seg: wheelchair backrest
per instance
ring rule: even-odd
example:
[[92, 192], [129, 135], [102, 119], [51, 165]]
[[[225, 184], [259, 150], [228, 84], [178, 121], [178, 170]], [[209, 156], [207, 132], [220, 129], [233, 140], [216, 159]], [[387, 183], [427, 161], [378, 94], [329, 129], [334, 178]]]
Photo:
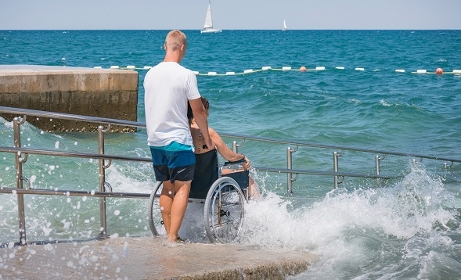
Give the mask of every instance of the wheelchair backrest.
[[209, 189], [212, 184], [218, 179], [219, 175], [218, 164], [218, 160], [217, 153], [215, 149], [210, 151], [202, 154], [196, 154], [196, 162], [194, 175], [194, 179], [191, 184], [191, 188], [189, 196], [190, 198], [201, 199], [205, 199], [207, 195]]
[[190, 198], [199, 199], [206, 199], [209, 189], [216, 180], [221, 176], [225, 176], [233, 178], [242, 189], [248, 188], [249, 184], [249, 170], [243, 170], [242, 163], [246, 162], [244, 160], [233, 162], [226, 162], [220, 169], [218, 166], [218, 158], [216, 149], [214, 149], [202, 154], [196, 154], [196, 163], [195, 167], [194, 178], [191, 184], [191, 188], [189, 196]]

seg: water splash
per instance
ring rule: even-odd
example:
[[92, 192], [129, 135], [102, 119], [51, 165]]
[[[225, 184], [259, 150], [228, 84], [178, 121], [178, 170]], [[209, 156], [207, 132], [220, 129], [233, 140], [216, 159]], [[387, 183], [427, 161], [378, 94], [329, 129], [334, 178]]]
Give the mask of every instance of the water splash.
[[411, 172], [400, 181], [392, 185], [380, 189], [358, 188], [353, 190], [337, 189], [326, 194], [324, 198], [307, 206], [291, 210], [291, 203], [272, 193], [268, 193], [265, 199], [248, 204], [246, 215], [246, 231], [244, 235], [246, 244], [287, 249], [308, 250], [321, 256], [321, 260], [304, 274], [293, 279], [323, 279], [364, 277], [379, 278], [407, 277], [414, 278], [421, 276], [425, 278], [443, 270], [448, 276], [459, 275], [461, 264], [456, 260], [461, 246], [461, 231], [458, 212], [449, 206], [454, 196], [445, 190], [442, 179], [438, 177], [429, 175], [421, 163], [411, 162]]

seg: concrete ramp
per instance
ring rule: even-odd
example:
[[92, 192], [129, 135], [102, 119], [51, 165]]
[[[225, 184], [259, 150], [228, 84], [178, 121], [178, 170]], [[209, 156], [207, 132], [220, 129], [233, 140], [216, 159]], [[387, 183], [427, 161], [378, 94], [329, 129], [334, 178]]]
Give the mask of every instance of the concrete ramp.
[[76, 242], [40, 245], [29, 245], [21, 247], [4, 248], [0, 249], [0, 279], [111, 279], [247, 279], [284, 279], [290, 275], [296, 275], [308, 269], [309, 265], [317, 260], [316, 256], [307, 252], [295, 251], [280, 251], [240, 245], [188, 243], [174, 246], [165, 246], [163, 239], [150, 237], [138, 238], [117, 238], [100, 241]]

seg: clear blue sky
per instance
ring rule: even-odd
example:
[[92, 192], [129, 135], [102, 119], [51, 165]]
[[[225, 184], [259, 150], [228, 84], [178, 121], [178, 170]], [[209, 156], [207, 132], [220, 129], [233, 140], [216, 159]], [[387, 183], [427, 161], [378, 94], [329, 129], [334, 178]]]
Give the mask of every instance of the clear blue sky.
[[[224, 29], [281, 29], [285, 18], [289, 29], [461, 29], [461, 0], [212, 0], [214, 27]], [[50, 0], [0, 0], [0, 30], [33, 29], [56, 29], [61, 30], [82, 29], [201, 29], [204, 21], [208, 0]]]

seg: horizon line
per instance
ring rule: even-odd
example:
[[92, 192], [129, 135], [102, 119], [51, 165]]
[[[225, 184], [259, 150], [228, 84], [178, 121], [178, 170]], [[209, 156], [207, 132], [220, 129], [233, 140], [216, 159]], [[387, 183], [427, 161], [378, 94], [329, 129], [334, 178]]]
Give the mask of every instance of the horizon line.
[[[281, 31], [285, 32], [294, 31], [449, 31], [457, 31], [461, 30], [461, 29], [451, 28], [436, 28], [432, 29], [418, 28], [404, 28], [400, 29], [390, 28], [362, 28], [340, 29], [327, 28], [323, 29], [298, 29], [294, 28], [292, 29], [288, 29], [284, 31], [281, 29], [221, 29], [224, 31]], [[76, 28], [74, 29], [0, 29], [0, 31], [165, 31], [176, 30], [174, 29], [136, 29], [138, 28], [130, 29], [117, 29], [119, 28], [109, 29], [105, 28], [101, 29], [96, 28], [94, 29], [84, 29]], [[200, 31], [200, 29], [182, 29], [178, 28], [177, 30], [190, 31]]]

